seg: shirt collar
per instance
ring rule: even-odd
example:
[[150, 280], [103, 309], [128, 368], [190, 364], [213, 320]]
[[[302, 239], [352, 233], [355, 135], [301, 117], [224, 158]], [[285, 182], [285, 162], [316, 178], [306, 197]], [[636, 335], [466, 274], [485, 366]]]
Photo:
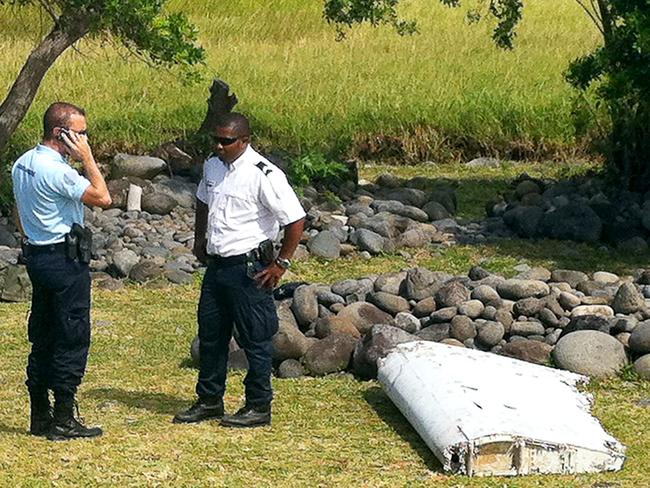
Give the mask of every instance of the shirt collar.
[[222, 162], [228, 171], [233, 171], [237, 169], [241, 166], [245, 164], [248, 159], [248, 156], [252, 150], [252, 149], [249, 143], [246, 148], [242, 154], [238, 158], [228, 165], [228, 164]]
[[38, 144], [36, 147], [36, 151], [42, 153], [48, 154], [52, 157], [53, 157], [60, 162], [63, 163], [67, 164], [67, 159], [57, 151], [43, 144]]

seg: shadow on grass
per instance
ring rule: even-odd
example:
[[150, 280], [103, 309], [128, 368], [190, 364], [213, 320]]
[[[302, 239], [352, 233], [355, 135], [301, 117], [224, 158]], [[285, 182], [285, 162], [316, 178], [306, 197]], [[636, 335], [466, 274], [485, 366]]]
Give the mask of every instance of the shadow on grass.
[[180, 410], [188, 407], [188, 400], [184, 398], [178, 398], [162, 393], [153, 393], [149, 392], [124, 390], [117, 388], [100, 388], [88, 391], [85, 395], [101, 401], [115, 401], [132, 408], [146, 409], [151, 412], [168, 415], [174, 415]]
[[31, 435], [26, 428], [18, 428], [14, 426], [9, 426], [2, 423], [0, 423], [0, 433], [7, 434], [12, 434], [25, 435], [27, 436]]
[[422, 459], [430, 471], [442, 472], [442, 466], [435, 456], [417, 433], [380, 387], [372, 387], [364, 392], [364, 398], [373, 408], [384, 422], [388, 425], [404, 440], [409, 443], [412, 448]]

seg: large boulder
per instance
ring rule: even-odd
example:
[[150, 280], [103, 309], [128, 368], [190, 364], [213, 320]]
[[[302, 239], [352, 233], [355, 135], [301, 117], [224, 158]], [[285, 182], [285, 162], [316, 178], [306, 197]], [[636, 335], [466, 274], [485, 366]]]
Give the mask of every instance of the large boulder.
[[382, 310], [393, 315], [394, 315], [400, 312], [405, 312], [411, 310], [408, 302], [405, 298], [385, 292], [380, 291], [368, 294], [367, 301], [375, 305]]
[[571, 333], [559, 339], [553, 351], [552, 356], [558, 367], [574, 372], [600, 378], [614, 375], [627, 365], [628, 361], [623, 344], [610, 335], [597, 331], [584, 330]]
[[315, 333], [318, 338], [324, 338], [334, 334], [346, 334], [358, 339], [361, 335], [358, 329], [353, 325], [351, 321], [337, 315], [330, 315], [318, 319], [315, 324]]
[[377, 360], [386, 356], [390, 350], [399, 344], [417, 340], [417, 337], [410, 334], [396, 327], [385, 325], [375, 325], [363, 339], [356, 344], [353, 356], [353, 365], [354, 373], [359, 377], [363, 379], [374, 379], [377, 375]]
[[646, 354], [638, 359], [634, 362], [634, 368], [637, 373], [642, 379], [646, 380], [650, 380], [650, 354]]
[[276, 302], [276, 306], [279, 322], [278, 332], [272, 337], [273, 351], [273, 358], [277, 361], [283, 361], [287, 359], [299, 359], [304, 355], [312, 343], [299, 329], [294, 316], [290, 309], [289, 300], [284, 300], [280, 302]]
[[629, 314], [635, 313], [645, 307], [645, 303], [643, 295], [635, 284], [627, 282], [624, 282], [619, 288], [614, 298], [612, 305], [612, 307], [616, 313]]
[[301, 285], [294, 292], [293, 301], [291, 305], [291, 309], [294, 314], [299, 327], [302, 329], [308, 328], [310, 324], [318, 318], [318, 304], [316, 292], [317, 291], [315, 287], [310, 285]]
[[503, 216], [504, 222], [517, 233], [520, 237], [529, 238], [537, 236], [540, 230], [539, 225], [544, 213], [541, 207], [534, 206], [519, 206], [507, 211]]
[[349, 335], [345, 334], [333, 334], [325, 338], [316, 342], [308, 349], [303, 358], [303, 362], [309, 373], [315, 376], [322, 376], [327, 374], [345, 370], [350, 362], [357, 340]]
[[602, 222], [600, 218], [588, 205], [576, 203], [560, 207], [545, 214], [542, 219], [540, 225], [540, 229], [545, 236], [555, 239], [564, 240], [572, 240], [582, 242], [594, 242], [599, 240], [602, 230]]
[[445, 282], [453, 277], [447, 273], [431, 271], [421, 267], [417, 267], [407, 271], [404, 288], [406, 298], [418, 301], [433, 296]]
[[373, 304], [365, 302], [356, 302], [347, 306], [336, 315], [340, 318], [348, 321], [357, 328], [362, 335], [369, 331], [375, 324], [393, 324], [393, 317], [389, 314], [381, 310]]
[[341, 248], [341, 243], [337, 236], [332, 231], [327, 230], [320, 232], [307, 241], [307, 247], [311, 254], [315, 256], [330, 259], [338, 258], [340, 256]]
[[30, 300], [32, 292], [31, 282], [24, 266], [16, 265], [8, 265], [4, 264], [4, 269], [0, 269], [0, 300], [10, 302], [26, 302]]
[[112, 179], [132, 176], [144, 179], [151, 179], [165, 170], [167, 166], [164, 160], [155, 157], [147, 156], [140, 156], [130, 155], [122, 153], [118, 153], [114, 157], [111, 168], [111, 175]]
[[435, 300], [439, 307], [457, 307], [470, 299], [470, 291], [459, 281], [452, 280], [442, 285], [435, 295]]
[[350, 242], [356, 245], [359, 249], [370, 252], [372, 254], [378, 254], [382, 252], [386, 245], [386, 239], [377, 233], [367, 229], [358, 229], [350, 235]]

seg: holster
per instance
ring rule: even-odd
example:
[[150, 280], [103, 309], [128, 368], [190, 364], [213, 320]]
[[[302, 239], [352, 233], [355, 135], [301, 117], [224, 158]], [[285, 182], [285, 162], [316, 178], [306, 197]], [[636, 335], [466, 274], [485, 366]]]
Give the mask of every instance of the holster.
[[260, 243], [259, 248], [258, 246], [259, 259], [262, 264], [266, 266], [270, 265], [275, 259], [275, 255], [273, 242], [269, 239], [268, 239]]
[[66, 256], [71, 259], [78, 258], [81, 263], [89, 263], [92, 256], [92, 233], [89, 229], [84, 227], [77, 223], [73, 223], [70, 233], [67, 234], [65, 239], [66, 247]]

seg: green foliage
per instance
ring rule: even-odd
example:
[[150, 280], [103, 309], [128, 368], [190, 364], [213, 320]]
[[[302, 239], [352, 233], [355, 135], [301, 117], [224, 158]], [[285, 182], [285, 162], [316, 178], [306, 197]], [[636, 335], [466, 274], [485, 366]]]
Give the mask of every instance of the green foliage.
[[396, 11], [396, 6], [400, 0], [326, 0], [324, 6], [324, 16], [327, 21], [336, 25], [339, 38], [345, 37], [344, 27], [350, 28], [354, 24], [368, 23], [374, 26], [382, 24], [388, 25], [394, 27], [400, 35], [411, 34], [416, 33], [416, 26], [414, 21], [400, 19]]
[[297, 186], [302, 187], [312, 184], [327, 183], [333, 183], [339, 180], [347, 174], [348, 169], [345, 164], [326, 158], [322, 153], [308, 153], [304, 155], [291, 160], [288, 170], [290, 180]]

